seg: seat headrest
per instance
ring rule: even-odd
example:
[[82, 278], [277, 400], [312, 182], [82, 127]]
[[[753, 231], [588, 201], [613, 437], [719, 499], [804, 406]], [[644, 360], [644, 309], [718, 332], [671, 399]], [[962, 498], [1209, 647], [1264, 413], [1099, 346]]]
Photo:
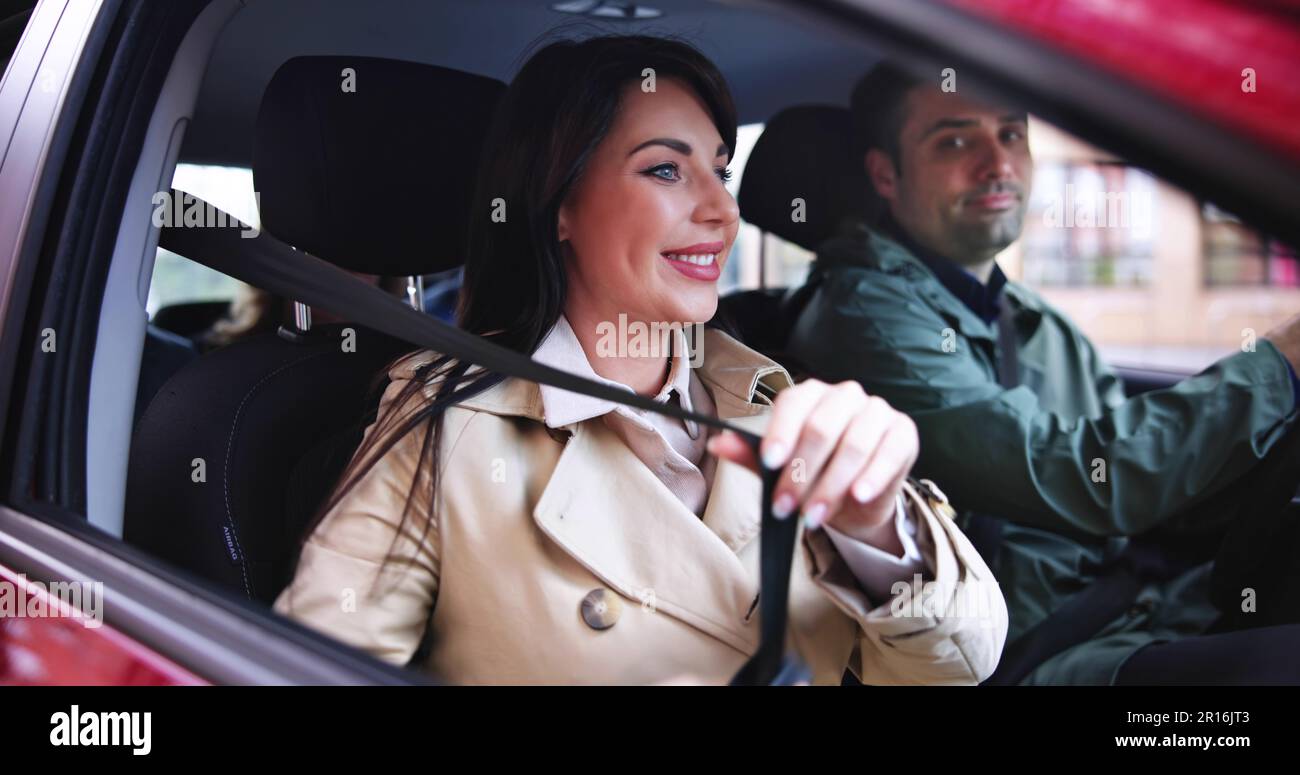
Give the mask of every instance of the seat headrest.
[[506, 86], [498, 80], [435, 66], [387, 59], [350, 56], [310, 56], [290, 59], [274, 74], [261, 101], [256, 126], [253, 163], [254, 185], [259, 194], [262, 228], [283, 241], [350, 271], [387, 275], [427, 274], [462, 264], [473, 187], [480, 154], [492, 112]]
[[[814, 252], [823, 241], [835, 234], [843, 219], [870, 219], [878, 202], [860, 159], [853, 158], [850, 114], [847, 109], [828, 105], [801, 105], [782, 110], [768, 122], [752, 150], [743, 172], [738, 199], [742, 219]], [[795, 219], [797, 198], [804, 200], [803, 220]]]

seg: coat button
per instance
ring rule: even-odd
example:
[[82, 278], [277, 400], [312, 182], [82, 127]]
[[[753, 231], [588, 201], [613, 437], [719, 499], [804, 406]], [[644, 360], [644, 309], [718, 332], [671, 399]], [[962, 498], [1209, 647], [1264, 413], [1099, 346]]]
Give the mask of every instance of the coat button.
[[583, 598], [580, 608], [582, 617], [586, 624], [597, 630], [603, 630], [612, 627], [618, 620], [621, 615], [623, 606], [621, 599], [615, 593], [603, 588], [598, 588], [591, 591]]

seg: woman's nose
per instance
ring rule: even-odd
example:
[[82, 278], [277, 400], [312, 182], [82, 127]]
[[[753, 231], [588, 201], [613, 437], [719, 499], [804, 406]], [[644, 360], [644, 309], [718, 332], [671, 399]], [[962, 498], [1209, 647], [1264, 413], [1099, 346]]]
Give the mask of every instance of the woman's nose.
[[714, 222], [724, 225], [728, 225], [739, 219], [739, 209], [736, 200], [726, 188], [722, 181], [714, 178], [705, 188], [695, 210], [695, 220], [699, 222]]

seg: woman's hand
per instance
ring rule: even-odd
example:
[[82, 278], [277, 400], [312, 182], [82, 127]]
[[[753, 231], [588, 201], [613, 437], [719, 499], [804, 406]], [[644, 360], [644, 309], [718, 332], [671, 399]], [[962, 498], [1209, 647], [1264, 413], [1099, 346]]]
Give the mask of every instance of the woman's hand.
[[[879, 397], [868, 396], [856, 381], [831, 385], [815, 380], [808, 380], [778, 393], [760, 450], [767, 468], [784, 468], [775, 489], [774, 512], [779, 519], [801, 511], [807, 530], [827, 524], [848, 535], [899, 556], [903, 551], [894, 523], [896, 497], [918, 454], [919, 446], [915, 423]], [[726, 432], [709, 440], [709, 452], [758, 471], [758, 465], [748, 444], [733, 433]]]

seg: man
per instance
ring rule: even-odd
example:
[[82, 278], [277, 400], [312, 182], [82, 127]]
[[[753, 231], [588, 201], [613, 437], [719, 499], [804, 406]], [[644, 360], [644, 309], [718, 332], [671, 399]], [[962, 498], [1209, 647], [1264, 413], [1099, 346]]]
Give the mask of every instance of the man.
[[[820, 251], [809, 281], [817, 287], [792, 331], [789, 347], [811, 374], [828, 381], [853, 378], [915, 419], [922, 439], [918, 472], [942, 482], [1003, 587], [1012, 618], [1002, 680], [1031, 683], [1299, 682], [1300, 629], [1279, 580], [1253, 568], [1291, 567], [1296, 544], [1278, 545], [1291, 526], [1273, 518], [1295, 490], [1297, 367], [1300, 363], [1300, 322], [1295, 317], [1254, 344], [1171, 388], [1126, 399], [1120, 382], [1079, 328], [1032, 291], [1006, 278], [993, 258], [1021, 234], [1033, 169], [1025, 113], [981, 104], [915, 79], [886, 62], [869, 72], [854, 91], [852, 107], [857, 155], [886, 208], [876, 223], [828, 241]], [[1218, 568], [1207, 562], [1220, 542], [1237, 559], [1252, 551], [1244, 578], [1221, 554]]]

